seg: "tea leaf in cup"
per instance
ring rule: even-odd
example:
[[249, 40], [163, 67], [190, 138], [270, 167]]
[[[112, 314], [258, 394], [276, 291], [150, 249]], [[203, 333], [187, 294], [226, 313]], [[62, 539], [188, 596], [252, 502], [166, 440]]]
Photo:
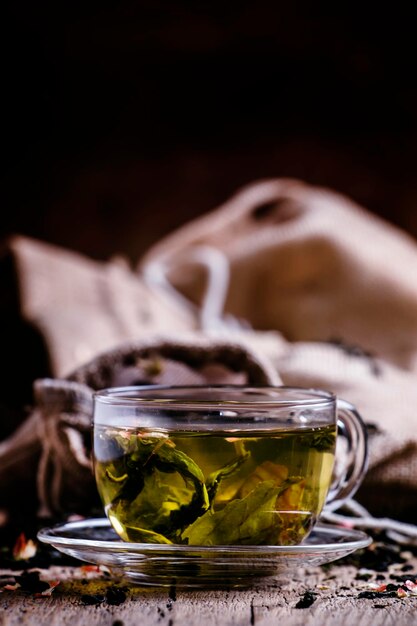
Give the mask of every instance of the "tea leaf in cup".
[[250, 456], [250, 452], [247, 452], [243, 455], [238, 457], [229, 463], [225, 465], [218, 470], [211, 473], [208, 477], [206, 481], [206, 485], [210, 503], [212, 503], [216, 495], [219, 486], [221, 481], [225, 478], [232, 476]]
[[314, 449], [320, 452], [333, 451], [335, 447], [336, 439], [336, 433], [328, 432], [322, 432], [317, 434], [309, 441], [308, 446], [312, 449]]
[[273, 481], [263, 481], [243, 499], [233, 501], [226, 505], [224, 509], [214, 513], [209, 510], [182, 533], [182, 538], [188, 540], [188, 544], [197, 545], [256, 545], [268, 543], [274, 544], [280, 529], [278, 516], [275, 511], [275, 504], [280, 490]]
[[139, 543], [164, 544], [172, 544], [172, 542], [163, 535], [159, 533], [145, 529], [132, 526], [126, 526], [126, 527], [130, 540]]
[[[197, 464], [183, 452], [177, 449], [169, 439], [156, 437], [152, 438], [136, 438], [136, 442], [129, 441], [129, 450], [135, 450], [121, 460], [127, 471], [121, 475], [114, 475], [110, 469], [106, 468], [106, 475], [114, 485], [120, 483], [120, 488], [113, 500], [108, 512], [108, 516], [116, 520], [120, 517], [126, 519], [141, 519], [140, 527], [126, 525], [126, 531], [131, 540], [142, 541], [140, 537], [152, 528], [155, 534], [152, 543], [170, 543], [171, 539], [178, 540], [182, 530], [208, 509], [209, 501], [203, 473]], [[179, 485], [166, 480], [165, 475], [177, 473], [182, 480]], [[159, 534], [162, 539], [158, 541]]]

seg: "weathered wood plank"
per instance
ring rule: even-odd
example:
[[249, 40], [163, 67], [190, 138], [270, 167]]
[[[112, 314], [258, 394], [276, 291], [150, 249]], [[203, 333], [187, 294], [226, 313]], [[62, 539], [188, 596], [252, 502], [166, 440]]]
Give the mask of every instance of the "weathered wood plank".
[[[357, 626], [408, 626], [416, 621], [417, 597], [399, 598], [386, 598], [374, 600], [358, 599], [358, 592], [368, 588], [367, 582], [355, 580], [357, 569], [350, 567], [335, 566], [328, 572], [323, 572], [319, 568], [300, 572], [290, 581], [278, 581], [267, 588], [257, 588], [244, 591], [231, 590], [219, 591], [190, 592], [179, 590], [159, 590], [130, 588], [127, 601], [118, 606], [111, 606], [104, 602], [95, 606], [87, 606], [82, 603], [81, 594], [105, 592], [110, 583], [102, 580], [89, 582], [85, 585], [71, 577], [71, 570], [62, 570], [63, 581], [50, 598], [36, 598], [18, 591], [0, 593], [0, 626], [115, 626], [119, 621], [125, 626], [270, 626], [280, 624], [287, 626], [340, 626], [353, 624]], [[298, 609], [294, 606], [307, 589], [318, 593], [314, 603], [309, 609]], [[52, 569], [43, 574], [45, 578], [57, 577], [57, 569]]]

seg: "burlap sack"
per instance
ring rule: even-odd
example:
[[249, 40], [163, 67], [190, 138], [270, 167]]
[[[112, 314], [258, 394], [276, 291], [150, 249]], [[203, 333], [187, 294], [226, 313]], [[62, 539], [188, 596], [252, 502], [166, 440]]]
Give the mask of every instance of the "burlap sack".
[[397, 517], [415, 521], [417, 503], [417, 415], [415, 409], [417, 402], [416, 374], [399, 368], [386, 361], [372, 357], [356, 348], [338, 343], [333, 344], [298, 342], [289, 343], [286, 350], [275, 356], [274, 365], [280, 373], [284, 384], [328, 389], [353, 403], [364, 418], [368, 427], [370, 459], [369, 468], [363, 484], [356, 497], [375, 515]]
[[171, 299], [162, 297], [148, 288], [140, 278], [131, 271], [126, 261], [119, 257], [104, 263], [91, 260], [80, 254], [23, 237], [16, 237], [9, 240], [5, 253], [11, 261], [17, 280], [13, 283], [17, 293], [15, 297], [19, 308], [16, 312], [41, 333], [48, 352], [51, 374], [58, 377], [66, 376], [71, 370], [102, 352], [118, 345], [122, 342], [144, 338], [153, 333], [166, 332], [167, 328], [174, 328], [179, 331], [188, 330], [193, 327], [193, 319]]

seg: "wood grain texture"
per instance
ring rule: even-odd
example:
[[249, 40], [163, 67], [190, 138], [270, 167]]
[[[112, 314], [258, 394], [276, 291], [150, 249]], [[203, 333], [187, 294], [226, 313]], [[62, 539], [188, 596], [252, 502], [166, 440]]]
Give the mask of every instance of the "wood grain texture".
[[[236, 590], [189, 592], [178, 589], [162, 590], [129, 588], [127, 600], [118, 606], [112, 606], [104, 602], [93, 606], [83, 605], [82, 594], [104, 593], [111, 583], [106, 580], [94, 580], [82, 585], [78, 568], [55, 568], [42, 572], [41, 578], [62, 580], [51, 598], [36, 598], [18, 591], [3, 591], [0, 595], [0, 626], [7, 626], [87, 626], [150, 626], [270, 626], [280, 624], [287, 626], [340, 626], [353, 624], [357, 626], [408, 626], [416, 621], [417, 597], [400, 598], [358, 599], [358, 592], [369, 588], [369, 583], [355, 579], [358, 570], [349, 566], [335, 566], [325, 573], [319, 568], [302, 570], [289, 581], [278, 581], [267, 588], [258, 588], [242, 591]], [[306, 590], [316, 592], [316, 599], [312, 606], [306, 609], [294, 608]], [[415, 558], [412, 563], [417, 570], [417, 562]]]

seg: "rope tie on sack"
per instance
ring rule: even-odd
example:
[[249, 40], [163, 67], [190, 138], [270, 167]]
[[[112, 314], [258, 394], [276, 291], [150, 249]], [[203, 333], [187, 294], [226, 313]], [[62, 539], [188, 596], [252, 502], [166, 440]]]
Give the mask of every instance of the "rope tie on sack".
[[43, 379], [35, 382], [35, 393], [38, 405], [36, 425], [37, 433], [41, 446], [41, 454], [38, 466], [37, 477], [37, 487], [40, 505], [39, 516], [49, 516], [52, 511], [59, 510], [62, 496], [64, 476], [70, 467], [74, 480], [78, 480], [84, 471], [91, 472], [91, 461], [86, 451], [82, 437], [81, 430], [85, 430], [91, 423], [92, 415], [92, 391], [85, 386], [72, 382], [48, 379]]
[[324, 510], [320, 519], [322, 521], [348, 527], [360, 528], [378, 531], [386, 531], [387, 536], [394, 541], [401, 544], [417, 544], [417, 525], [403, 522], [389, 518], [378, 518], [371, 515], [368, 510], [355, 500], [351, 499], [343, 503], [342, 508], [347, 510], [351, 515], [347, 515]]
[[[230, 265], [226, 255], [216, 248], [205, 245], [195, 246], [187, 253], [186, 257], [180, 257], [175, 260], [175, 264], [171, 261], [155, 261], [147, 265], [144, 270], [144, 278], [150, 288], [163, 291], [189, 312], [191, 312], [198, 321], [200, 331], [214, 332], [223, 334], [250, 328], [250, 324], [246, 320], [242, 320], [224, 312], [230, 280]], [[207, 272], [207, 286], [200, 307], [194, 304], [172, 285], [168, 277], [169, 271], [179, 267], [190, 260], [201, 266]]]

